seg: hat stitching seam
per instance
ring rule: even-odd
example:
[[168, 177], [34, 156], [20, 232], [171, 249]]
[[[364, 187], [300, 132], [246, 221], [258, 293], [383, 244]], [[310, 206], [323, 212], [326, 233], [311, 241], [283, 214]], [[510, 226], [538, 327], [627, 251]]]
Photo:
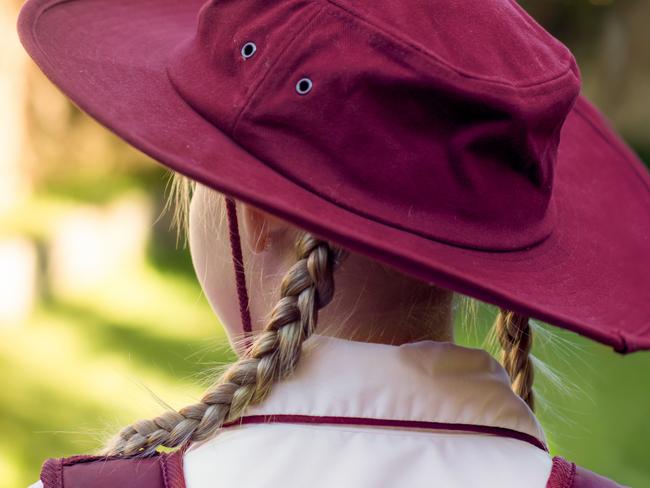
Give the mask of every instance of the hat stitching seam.
[[572, 54], [569, 48], [553, 35], [549, 32], [531, 15], [521, 6], [517, 0], [507, 0], [513, 8], [517, 11], [524, 22], [538, 34], [549, 35], [554, 43], [563, 50], [565, 51], [565, 55], [569, 58], [569, 62], [571, 62]]
[[39, 17], [52, 8], [64, 3], [68, 3], [75, 0], [54, 0], [42, 6], [36, 13], [35, 17], [35, 21], [33, 24], [34, 28], [36, 25], [36, 21], [37, 21]]
[[516, 85], [499, 79], [478, 76], [456, 67], [446, 61], [406, 38], [401, 37], [385, 28], [334, 0], [324, 0], [336, 8], [341, 12], [346, 14], [350, 17], [367, 26], [371, 27], [391, 41], [421, 55], [426, 59], [436, 65], [466, 78], [487, 84], [494, 85], [520, 90], [525, 90], [537, 88], [549, 84], [562, 78], [572, 71], [571, 55], [565, 56], [566, 67], [563, 71], [553, 76], [543, 80], [520, 85]]
[[251, 90], [247, 99], [242, 106], [234, 120], [230, 131], [233, 136], [234, 137], [238, 124], [244, 113], [248, 108], [262, 85], [269, 75], [283, 58], [290, 48], [304, 32], [314, 21], [325, 8], [322, 4], [304, 23], [291, 38], [286, 41], [282, 47], [278, 49], [279, 53], [263, 75], [262, 74], [255, 87]]
[[61, 4], [69, 2], [73, 0], [54, 0], [41, 6], [37, 11], [33, 13], [33, 20], [30, 29], [31, 38], [34, 45], [41, 53], [47, 61], [47, 63], [51, 65], [50, 57], [44, 49], [42, 48], [40, 40], [36, 33], [36, 28], [41, 16], [51, 9]]

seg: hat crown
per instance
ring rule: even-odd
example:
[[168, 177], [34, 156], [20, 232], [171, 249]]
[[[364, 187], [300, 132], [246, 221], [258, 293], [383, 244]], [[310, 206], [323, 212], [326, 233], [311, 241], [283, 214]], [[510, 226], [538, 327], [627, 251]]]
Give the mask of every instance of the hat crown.
[[[18, 22], [21, 41], [44, 73], [78, 106], [129, 143], [175, 171], [282, 218], [319, 236], [419, 279], [582, 334], [624, 352], [650, 348], [648, 324], [650, 185], [647, 169], [593, 105], [580, 95], [578, 71], [569, 52], [508, 0], [392, 0], [345, 3], [341, 0], [218, 0], [203, 4], [204, 0], [26, 0]], [[303, 77], [311, 80], [298, 93], [296, 85]], [[494, 249], [518, 249], [514, 252], [495, 253]]]
[[455, 71], [460, 75], [515, 87], [524, 87], [543, 83], [561, 75], [574, 67], [574, 59], [569, 49], [546, 31], [513, 0], [413, 0], [399, 1], [345, 0], [327, 0], [332, 4], [374, 25], [378, 29], [421, 51], [425, 55]]
[[[531, 246], [549, 236], [554, 224], [553, 180], [560, 130], [580, 90], [579, 74], [572, 54], [511, 0], [418, 0], [383, 2], [341, 0], [266, 2], [250, 0], [209, 1], [200, 12], [197, 35], [179, 47], [167, 72], [182, 97], [196, 110], [266, 164], [305, 189], [352, 211], [435, 240], [478, 249], [508, 250]], [[296, 83], [307, 76], [314, 83], [303, 97], [295, 90]], [[240, 48], [248, 42], [256, 43], [255, 56], [243, 57]], [[287, 160], [287, 148], [295, 156]]]

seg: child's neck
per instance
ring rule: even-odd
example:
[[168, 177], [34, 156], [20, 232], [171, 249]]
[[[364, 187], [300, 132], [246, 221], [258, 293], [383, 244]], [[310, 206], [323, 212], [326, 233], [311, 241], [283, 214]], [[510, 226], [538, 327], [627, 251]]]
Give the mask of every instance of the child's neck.
[[335, 275], [336, 292], [334, 301], [320, 311], [318, 321], [318, 334], [359, 341], [398, 345], [425, 339], [443, 342], [453, 342], [452, 292], [428, 285], [384, 267], [375, 265], [362, 256], [351, 254]]

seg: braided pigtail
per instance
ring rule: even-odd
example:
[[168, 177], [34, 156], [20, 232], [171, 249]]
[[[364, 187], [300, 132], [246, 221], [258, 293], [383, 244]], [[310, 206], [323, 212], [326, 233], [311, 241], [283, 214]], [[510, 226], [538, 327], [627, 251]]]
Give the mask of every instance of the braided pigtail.
[[121, 430], [103, 451], [104, 455], [144, 457], [154, 453], [159, 446], [174, 448], [191, 441], [200, 441], [210, 438], [224, 423], [241, 417], [248, 405], [260, 402], [268, 395], [274, 383], [291, 375], [300, 359], [302, 344], [314, 332], [317, 322], [318, 311], [332, 300], [334, 289], [333, 271], [346, 255], [344, 251], [305, 233], [296, 241], [297, 261], [284, 276], [280, 286], [281, 298], [273, 309], [268, 323], [262, 332], [256, 335], [252, 344], [243, 356], [229, 367], [204, 395], [198, 403], [187, 406], [177, 411], [168, 411], [151, 420], [141, 420]]
[[532, 410], [534, 410], [534, 398], [533, 389], [534, 373], [532, 360], [530, 356], [532, 345], [532, 333], [528, 317], [507, 310], [501, 309], [498, 314], [494, 326], [497, 337], [502, 348], [501, 362], [510, 377], [513, 391], [525, 401]]

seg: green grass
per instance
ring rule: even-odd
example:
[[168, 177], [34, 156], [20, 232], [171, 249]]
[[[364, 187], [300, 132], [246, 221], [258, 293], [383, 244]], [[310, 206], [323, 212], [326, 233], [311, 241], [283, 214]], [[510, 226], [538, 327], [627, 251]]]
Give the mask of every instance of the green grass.
[[211, 369], [234, 359], [222, 328], [211, 311], [195, 281], [176, 274], [164, 273], [144, 263], [141, 268], [84, 295], [68, 296], [53, 295], [41, 301], [29, 322], [19, 327], [0, 329], [0, 372], [3, 392], [0, 399], [0, 487], [26, 486], [39, 478], [40, 465], [47, 458], [94, 451], [111, 433], [135, 419], [154, 415], [162, 409], [152, 392], [163, 400], [177, 407], [196, 401], [207, 384]]

